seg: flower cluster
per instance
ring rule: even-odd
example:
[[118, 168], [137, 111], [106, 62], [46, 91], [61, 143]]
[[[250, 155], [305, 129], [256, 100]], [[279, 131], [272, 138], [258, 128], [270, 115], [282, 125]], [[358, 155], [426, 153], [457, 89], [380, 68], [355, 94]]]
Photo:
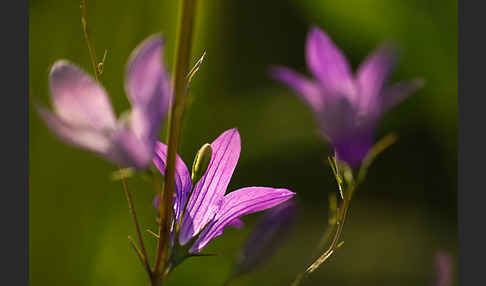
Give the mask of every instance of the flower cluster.
[[[166, 194], [172, 195], [168, 187], [156, 196], [155, 205], [161, 214], [169, 208], [171, 212], [160, 227], [159, 242], [165, 240], [168, 249], [159, 245], [154, 269], [150, 268], [135, 214], [131, 205], [142, 251], [137, 250], [153, 285], [161, 285], [167, 273], [178, 263], [187, 257], [198, 254], [211, 241], [222, 234], [226, 227], [243, 227], [242, 216], [269, 209], [243, 247], [236, 265], [236, 275], [248, 272], [272, 254], [293, 220], [295, 211], [294, 192], [284, 188], [258, 187], [247, 187], [226, 193], [228, 186], [238, 161], [241, 149], [241, 137], [236, 128], [225, 131], [210, 144], [205, 144], [197, 154], [191, 173], [183, 161], [176, 153], [178, 143], [168, 146], [158, 141], [162, 122], [169, 109], [172, 95], [175, 102], [179, 102], [170, 83], [170, 78], [162, 60], [164, 39], [157, 34], [146, 39], [132, 54], [128, 62], [125, 77], [125, 90], [132, 109], [117, 119], [110, 103], [107, 93], [99, 82], [76, 66], [64, 60], [57, 61], [50, 70], [49, 81], [53, 111], [38, 106], [38, 112], [49, 128], [64, 141], [97, 154], [122, 167], [129, 167], [139, 171], [149, 168], [151, 163], [165, 176], [166, 182], [175, 183], [174, 201], [165, 200], [166, 205], [159, 208], [160, 196]], [[419, 78], [385, 87], [395, 61], [395, 52], [390, 46], [382, 45], [361, 64], [354, 76], [345, 57], [329, 37], [321, 29], [313, 28], [308, 35], [306, 47], [306, 61], [314, 79], [310, 79], [284, 67], [277, 67], [272, 70], [272, 76], [290, 86], [310, 107], [316, 118], [322, 134], [334, 148], [336, 158], [331, 165], [340, 186], [342, 205], [335, 208], [332, 225], [334, 236], [329, 248], [306, 272], [311, 272], [329, 257], [339, 246], [339, 238], [351, 197], [357, 185], [352, 178], [352, 168], [360, 166], [374, 144], [374, 131], [381, 116], [411, 93], [424, 84]], [[440, 273], [437, 285], [448, 285], [449, 261], [441, 255], [438, 259]], [[343, 192], [337, 161], [346, 163], [350, 166], [344, 176], [350, 187]], [[174, 162], [168, 162], [168, 157], [175, 159], [175, 176], [166, 174]], [[176, 82], [175, 86], [188, 87], [189, 81], [182, 79], [183, 86]], [[197, 71], [198, 65], [190, 74], [189, 79]], [[131, 204], [129, 193], [125, 186], [127, 198]], [[180, 124], [183, 119], [170, 121]], [[172, 110], [178, 107], [174, 102]], [[179, 255], [176, 261], [170, 260]]]

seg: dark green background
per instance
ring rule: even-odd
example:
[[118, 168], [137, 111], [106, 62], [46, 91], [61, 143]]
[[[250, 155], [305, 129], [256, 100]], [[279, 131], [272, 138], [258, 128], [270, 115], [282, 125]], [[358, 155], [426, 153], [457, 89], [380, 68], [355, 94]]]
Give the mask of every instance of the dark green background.
[[[323, 28], [345, 52], [354, 68], [379, 42], [393, 39], [402, 49], [401, 61], [392, 79], [397, 80], [420, 76], [426, 80], [426, 86], [384, 117], [377, 132], [380, 137], [394, 130], [400, 134], [400, 140], [376, 161], [367, 180], [353, 201], [344, 233], [344, 246], [302, 285], [432, 285], [434, 280], [434, 255], [437, 250], [445, 250], [457, 256], [457, 1], [422, 0], [282, 1], [246, 1], [200, 1], [193, 51], [194, 59], [207, 50], [207, 57], [196, 77], [183, 131], [181, 155], [189, 166], [199, 145], [211, 141], [227, 128], [238, 127], [242, 138], [242, 151], [238, 165], [228, 190], [255, 185], [286, 187], [296, 192], [299, 205], [298, 222], [285, 246], [262, 268], [236, 281], [232, 285], [287, 285], [303, 267], [327, 222], [327, 194], [337, 190], [330, 170], [325, 160], [331, 149], [317, 136], [316, 125], [307, 107], [285, 87], [269, 79], [268, 68], [274, 64], [283, 64], [305, 72], [304, 47], [307, 31], [313, 24]], [[66, 58], [91, 72], [88, 52], [81, 30], [79, 0], [31, 0], [29, 21], [30, 159], [30, 277], [32, 285], [147, 285], [145, 274], [127, 240], [127, 235], [135, 235], [120, 183], [109, 180], [114, 166], [89, 153], [64, 145], [48, 131], [33, 109], [33, 103], [50, 104], [47, 81], [49, 68], [57, 59]], [[167, 41], [165, 56], [168, 66], [172, 67], [178, 1], [90, 1], [88, 3], [89, 24], [99, 59], [107, 48], [108, 56], [102, 79], [118, 114], [130, 107], [123, 90], [125, 63], [132, 49], [145, 38], [155, 32], [163, 32]], [[190, 259], [173, 272], [168, 285], [221, 285], [229, 271], [232, 259], [259, 215], [244, 217], [247, 226], [241, 230], [227, 230], [224, 235], [210, 243], [206, 250], [219, 256]], [[143, 227], [155, 229], [152, 187], [140, 178], [129, 180]], [[154, 253], [155, 240], [146, 235], [150, 253]]]

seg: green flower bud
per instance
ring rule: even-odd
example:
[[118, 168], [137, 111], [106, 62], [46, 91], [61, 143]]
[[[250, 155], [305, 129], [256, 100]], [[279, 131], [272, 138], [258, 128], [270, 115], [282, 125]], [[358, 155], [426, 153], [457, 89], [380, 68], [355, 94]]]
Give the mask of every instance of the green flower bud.
[[210, 144], [206, 143], [201, 147], [197, 153], [192, 166], [191, 178], [192, 184], [196, 184], [205, 173], [211, 160], [212, 153], [212, 149]]

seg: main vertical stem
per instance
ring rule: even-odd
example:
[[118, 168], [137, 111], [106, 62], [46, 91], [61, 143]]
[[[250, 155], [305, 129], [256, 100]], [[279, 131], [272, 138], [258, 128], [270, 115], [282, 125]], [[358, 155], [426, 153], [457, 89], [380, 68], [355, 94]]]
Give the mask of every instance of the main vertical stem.
[[159, 278], [153, 280], [153, 285], [161, 285], [164, 279], [170, 241], [170, 230], [172, 219], [172, 206], [175, 189], [175, 168], [176, 156], [179, 144], [183, 118], [184, 114], [187, 94], [186, 95], [187, 76], [189, 69], [191, 47], [197, 0], [181, 0], [180, 15], [177, 35], [175, 55], [173, 84], [174, 92], [171, 101], [171, 107], [169, 111], [169, 122], [167, 143], [168, 147], [167, 163], [164, 188], [161, 198], [162, 203], [159, 204], [159, 208], [161, 223], [159, 229], [159, 237], [154, 267], [153, 271], [155, 276]]

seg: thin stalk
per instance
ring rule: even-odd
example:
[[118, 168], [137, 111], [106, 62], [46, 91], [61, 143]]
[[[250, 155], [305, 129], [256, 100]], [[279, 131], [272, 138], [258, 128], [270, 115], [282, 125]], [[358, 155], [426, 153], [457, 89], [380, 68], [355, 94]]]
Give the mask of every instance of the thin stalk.
[[88, 31], [87, 20], [87, 0], [81, 0], [81, 21], [84, 35], [88, 48], [90, 56], [92, 67], [94, 71], [94, 74], [96, 81], [99, 81], [98, 74], [98, 70], [96, 62], [96, 54], [94, 48], [94, 47], [91, 42]]
[[149, 266], [147, 253], [145, 248], [140, 228], [136, 214], [132, 196], [128, 189], [127, 183], [125, 178], [123, 178], [122, 181], [123, 186], [131, 215], [133, 218], [136, 229], [137, 235], [139, 242], [140, 246], [140, 250], [142, 257], [144, 266], [150, 278], [152, 276], [152, 272]]
[[166, 270], [166, 264], [168, 255], [170, 240], [170, 230], [173, 214], [172, 209], [173, 197], [175, 190], [175, 180], [174, 182], [176, 155], [179, 145], [182, 123], [185, 109], [186, 99], [187, 76], [189, 69], [190, 55], [197, 0], [182, 0], [181, 2], [179, 22], [176, 45], [176, 52], [173, 81], [174, 93], [171, 99], [171, 107], [169, 111], [169, 115], [168, 138], [167, 137], [168, 148], [167, 163], [165, 181], [163, 194], [161, 194], [161, 204], [159, 204], [159, 208], [161, 223], [159, 229], [159, 237], [156, 256], [153, 270], [154, 274], [157, 278], [152, 281], [152, 285], [162, 285]]
[[[352, 196], [357, 186], [355, 185], [349, 188], [345, 195], [344, 200], [341, 207], [340, 206], [336, 224], [336, 229], [333, 237], [331, 242], [329, 246], [311, 265], [306, 268], [306, 270], [298, 274], [298, 275], [291, 285], [296, 286], [302, 282], [304, 278], [315, 270], [324, 262], [329, 258], [340, 245], [340, 239], [344, 225], [345, 220]], [[326, 230], [326, 233], [333, 233]]]
[[[140, 250], [137, 246], [135, 242], [131, 236], [128, 236], [128, 240], [130, 244], [136, 253], [140, 260], [143, 266], [145, 267], [145, 263], [146, 259]], [[150, 272], [149, 275], [150, 277]]]

